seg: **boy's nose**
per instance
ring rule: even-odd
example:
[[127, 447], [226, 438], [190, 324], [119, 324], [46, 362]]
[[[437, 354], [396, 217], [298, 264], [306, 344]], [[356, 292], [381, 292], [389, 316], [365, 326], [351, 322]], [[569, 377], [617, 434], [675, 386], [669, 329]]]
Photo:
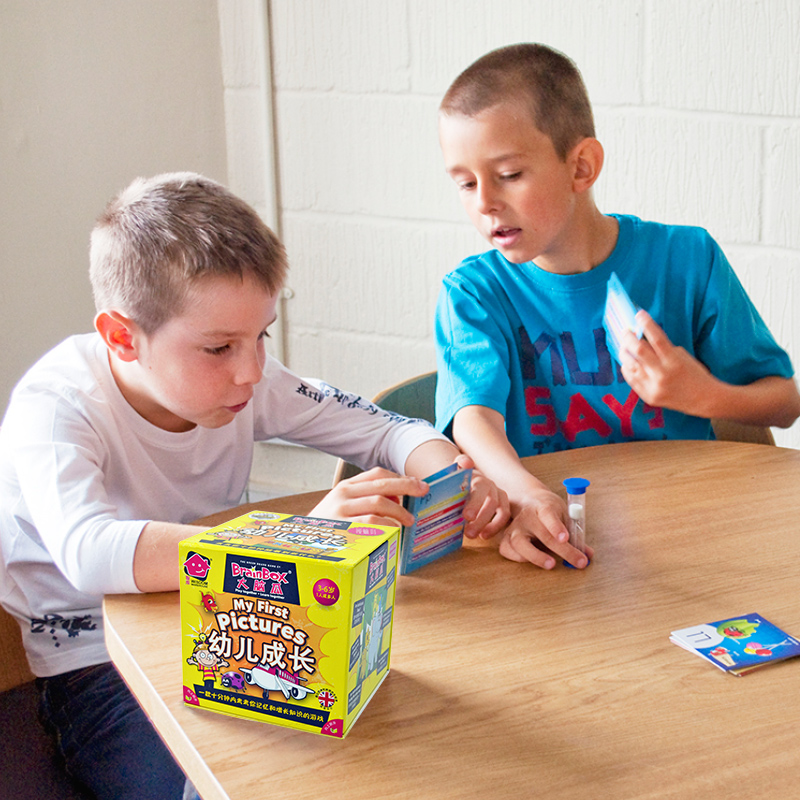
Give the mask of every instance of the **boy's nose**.
[[499, 204], [499, 199], [496, 191], [492, 185], [487, 183], [478, 184], [477, 193], [477, 209], [480, 213], [485, 214], [490, 213], [496, 210]]
[[238, 385], [254, 385], [260, 381], [263, 375], [264, 359], [260, 352], [254, 351], [253, 353], [243, 357], [238, 363], [234, 381]]

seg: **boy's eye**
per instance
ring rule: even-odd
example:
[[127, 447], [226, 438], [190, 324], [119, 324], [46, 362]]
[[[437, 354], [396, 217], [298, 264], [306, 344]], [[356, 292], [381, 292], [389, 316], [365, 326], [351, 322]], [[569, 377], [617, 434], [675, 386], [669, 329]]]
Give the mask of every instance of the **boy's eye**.
[[521, 171], [510, 173], [505, 173], [501, 175], [501, 179], [508, 181], [515, 180], [521, 176]]
[[226, 344], [221, 346], [215, 347], [210, 347], [204, 348], [207, 353], [211, 355], [221, 355], [226, 352], [231, 348], [230, 344]]
[[260, 339], [265, 338], [271, 338], [267, 328], [260, 333], [258, 338]]

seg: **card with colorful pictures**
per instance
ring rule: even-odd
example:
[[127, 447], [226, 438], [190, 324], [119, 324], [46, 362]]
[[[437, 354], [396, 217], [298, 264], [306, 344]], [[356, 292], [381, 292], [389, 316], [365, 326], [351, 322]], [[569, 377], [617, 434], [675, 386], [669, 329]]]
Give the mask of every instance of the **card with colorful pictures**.
[[425, 479], [430, 491], [423, 497], [405, 497], [405, 506], [415, 517], [414, 525], [403, 527], [399, 567], [400, 574], [406, 574], [448, 553], [460, 549], [463, 539], [464, 521], [463, 510], [470, 489], [472, 469], [459, 469], [455, 463]]
[[765, 665], [800, 655], [800, 640], [788, 634], [756, 612], [674, 631], [670, 634], [670, 641], [679, 646], [702, 657], [724, 671], [737, 675], [741, 675]]
[[607, 287], [607, 296], [603, 320], [603, 324], [607, 334], [607, 343], [612, 356], [621, 363], [620, 354], [622, 347], [622, 337], [626, 331], [632, 330], [639, 339], [643, 334], [642, 326], [637, 322], [635, 317], [639, 307], [631, 300], [616, 273], [612, 273], [609, 279]]

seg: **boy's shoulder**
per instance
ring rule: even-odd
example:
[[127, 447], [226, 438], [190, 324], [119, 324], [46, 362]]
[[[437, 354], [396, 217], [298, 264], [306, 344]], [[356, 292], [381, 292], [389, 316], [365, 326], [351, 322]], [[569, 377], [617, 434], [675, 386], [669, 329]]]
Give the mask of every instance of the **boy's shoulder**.
[[12, 392], [9, 410], [21, 403], [26, 403], [32, 395], [58, 397], [73, 397], [77, 395], [93, 395], [105, 390], [104, 369], [110, 373], [105, 356], [106, 350], [102, 340], [97, 333], [72, 335], [47, 352], [27, 370]]
[[710, 234], [705, 228], [694, 225], [667, 223], [650, 220], [644, 220], [634, 215], [620, 214], [611, 214], [619, 222], [620, 239], [628, 238], [654, 244], [680, 242], [693, 242], [706, 246], [714, 241]]
[[519, 269], [518, 265], [511, 264], [495, 248], [480, 253], [466, 257], [444, 277], [446, 281], [456, 281], [473, 279], [485, 279], [489, 276], [504, 276], [515, 270]]

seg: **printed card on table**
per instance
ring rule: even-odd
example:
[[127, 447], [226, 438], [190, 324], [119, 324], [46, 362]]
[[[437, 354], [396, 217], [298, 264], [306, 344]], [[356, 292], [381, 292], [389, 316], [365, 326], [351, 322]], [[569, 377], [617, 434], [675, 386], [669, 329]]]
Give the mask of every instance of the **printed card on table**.
[[400, 574], [407, 574], [436, 559], [462, 547], [464, 525], [463, 510], [470, 489], [472, 469], [459, 469], [455, 463], [425, 479], [429, 487], [428, 493], [422, 497], [405, 497], [405, 507], [416, 517], [413, 525], [403, 528], [399, 568]]
[[616, 274], [612, 273], [608, 281], [607, 296], [603, 320], [603, 324], [607, 334], [607, 343], [612, 356], [621, 363], [620, 354], [622, 347], [622, 336], [629, 330], [634, 332], [639, 339], [643, 334], [642, 326], [636, 321], [635, 316], [639, 308], [630, 298]]
[[755, 612], [744, 615], [673, 631], [670, 636], [670, 641], [679, 646], [702, 657], [724, 671], [738, 676], [765, 665], [800, 655], [800, 640], [788, 634]]

